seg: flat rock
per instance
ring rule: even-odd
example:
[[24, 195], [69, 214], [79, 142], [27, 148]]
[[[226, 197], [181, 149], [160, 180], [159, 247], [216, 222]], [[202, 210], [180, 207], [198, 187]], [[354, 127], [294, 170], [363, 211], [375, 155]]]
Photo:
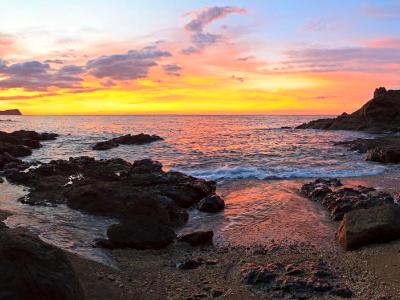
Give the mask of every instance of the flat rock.
[[142, 145], [154, 142], [163, 140], [164, 139], [159, 136], [155, 135], [151, 135], [140, 133], [142, 134], [134, 135], [129, 134], [108, 140], [109, 141], [100, 142], [93, 146], [93, 150], [97, 150], [102, 151], [117, 147], [122, 144], [125, 145]]
[[243, 283], [251, 289], [268, 295], [268, 299], [306, 299], [314, 297], [331, 296], [338, 296], [348, 298], [352, 296], [352, 292], [346, 287], [341, 285], [338, 276], [335, 271], [322, 261], [314, 262], [306, 261], [298, 264], [290, 264], [286, 265], [279, 263], [274, 263], [266, 265], [260, 265], [248, 263], [242, 266], [241, 271]]
[[365, 209], [354, 210], [346, 214], [341, 222], [338, 230], [336, 236], [343, 248], [347, 250], [353, 250], [372, 243], [377, 243], [388, 242], [400, 238], [400, 206], [393, 204], [383, 205]]

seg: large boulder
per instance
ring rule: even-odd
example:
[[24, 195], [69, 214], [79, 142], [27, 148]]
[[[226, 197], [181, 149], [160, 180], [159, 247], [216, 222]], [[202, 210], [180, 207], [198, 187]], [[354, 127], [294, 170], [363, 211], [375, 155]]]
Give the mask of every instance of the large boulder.
[[0, 234], [0, 299], [4, 299], [23, 300], [27, 299], [36, 300], [77, 300], [84, 299], [83, 293], [78, 280], [66, 256], [63, 251], [45, 243], [29, 234], [17, 230], [1, 229]]
[[112, 139], [107, 141], [101, 142], [98, 143], [93, 146], [93, 150], [100, 150], [98, 151], [107, 150], [116, 147], [117, 147], [122, 144], [125, 145], [141, 145], [163, 140], [164, 139], [159, 136], [140, 133], [141, 134], [133, 135], [129, 134], [115, 138]]
[[142, 250], [149, 249], [161, 249], [167, 246], [173, 242], [176, 236], [174, 232], [170, 227], [151, 217], [147, 216], [136, 216], [133, 218], [122, 222], [122, 223], [110, 226], [107, 231], [107, 235], [110, 242], [117, 248], [124, 248], [124, 247]]
[[347, 250], [353, 250], [372, 243], [379, 243], [391, 241], [400, 238], [400, 208], [398, 205], [392, 204], [390, 205], [383, 205], [365, 209], [354, 210], [346, 214], [341, 222], [338, 230], [336, 236], [341, 245]]
[[300, 129], [312, 129], [335, 130], [353, 130], [377, 132], [388, 131], [400, 131], [400, 90], [387, 90], [383, 88], [380, 88], [375, 91], [373, 99], [369, 101], [358, 110], [351, 114], [343, 114], [335, 118], [315, 120], [301, 125], [296, 128]]

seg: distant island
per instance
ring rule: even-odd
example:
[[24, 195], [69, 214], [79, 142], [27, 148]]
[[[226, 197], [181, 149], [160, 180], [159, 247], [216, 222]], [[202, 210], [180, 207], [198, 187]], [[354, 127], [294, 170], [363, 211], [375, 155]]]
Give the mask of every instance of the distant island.
[[23, 114], [19, 111], [21, 110], [15, 109], [12, 109], [8, 110], [0, 111], [0, 115], [21, 115]]

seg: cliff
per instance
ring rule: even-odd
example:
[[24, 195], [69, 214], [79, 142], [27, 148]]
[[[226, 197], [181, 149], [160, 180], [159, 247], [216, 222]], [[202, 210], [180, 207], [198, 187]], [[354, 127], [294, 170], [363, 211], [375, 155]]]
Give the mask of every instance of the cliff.
[[381, 87], [375, 90], [373, 99], [370, 100], [359, 109], [351, 114], [344, 113], [336, 118], [324, 119], [315, 120], [298, 126], [297, 129], [312, 129], [335, 130], [351, 130], [375, 132], [380, 132], [387, 131], [396, 132], [400, 131], [400, 90], [387, 90]]

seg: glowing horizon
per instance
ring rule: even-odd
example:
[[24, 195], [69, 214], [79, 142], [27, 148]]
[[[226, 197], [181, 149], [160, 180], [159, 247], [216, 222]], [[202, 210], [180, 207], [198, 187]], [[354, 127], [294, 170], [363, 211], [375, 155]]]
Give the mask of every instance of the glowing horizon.
[[41, 0], [32, 5], [19, 0], [9, 4], [0, 0], [4, 11], [0, 12], [0, 110], [17, 108], [27, 115], [64, 115], [195, 114], [309, 114], [326, 115], [354, 111], [371, 98], [374, 88], [382, 86], [393, 89], [400, 88], [399, 72], [400, 62], [400, 5], [394, 1], [368, 1], [354, 0], [347, 3], [322, 3], [312, 0], [306, 4], [289, 1], [228, 1], [199, 1], [195, 4], [158, 0], [151, 3], [134, 3], [124, 0], [117, 1], [112, 5], [107, 1], [87, 1], [83, 4], [76, 0], [68, 2]]

